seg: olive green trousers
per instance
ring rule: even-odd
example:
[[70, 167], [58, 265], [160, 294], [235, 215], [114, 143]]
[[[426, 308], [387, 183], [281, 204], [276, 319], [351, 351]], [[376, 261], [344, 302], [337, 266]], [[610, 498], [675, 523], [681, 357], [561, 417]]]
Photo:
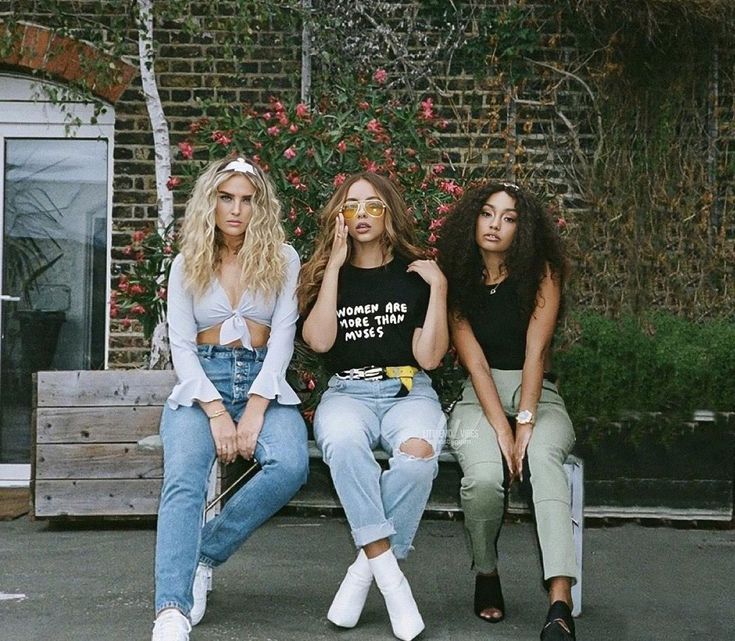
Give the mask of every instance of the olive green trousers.
[[[535, 519], [545, 581], [556, 576], [570, 577], [576, 582], [578, 571], [575, 554], [570, 506], [571, 500], [567, 478], [563, 465], [575, 442], [574, 431], [563, 401], [554, 384], [544, 379], [542, 394], [537, 407], [536, 421], [527, 451], [527, 461], [524, 465], [524, 484], [529, 491]], [[469, 378], [464, 384], [462, 396], [453, 409], [449, 420], [448, 437], [463, 472], [460, 493], [467, 542], [474, 568], [479, 572], [490, 573], [497, 568], [497, 542], [503, 520], [507, 493], [507, 475], [495, 432], [485, 416]], [[521, 370], [492, 370], [492, 376], [507, 416], [516, 416], [520, 396]]]

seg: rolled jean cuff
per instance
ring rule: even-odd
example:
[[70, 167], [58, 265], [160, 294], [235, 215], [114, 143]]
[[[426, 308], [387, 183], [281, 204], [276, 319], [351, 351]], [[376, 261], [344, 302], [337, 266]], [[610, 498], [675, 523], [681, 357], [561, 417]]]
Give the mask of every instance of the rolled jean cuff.
[[172, 608], [178, 610], [181, 614], [185, 616], [190, 620], [190, 612], [181, 604], [173, 600], [169, 600], [157, 605], [155, 609], [155, 616], [157, 617], [164, 610]]
[[381, 523], [368, 525], [352, 530], [353, 539], [357, 547], [362, 547], [370, 543], [383, 539], [387, 539], [396, 533], [392, 520], [389, 519]]
[[220, 565], [225, 561], [219, 561], [205, 555], [200, 555], [198, 563], [206, 566], [209, 568], [213, 568]]

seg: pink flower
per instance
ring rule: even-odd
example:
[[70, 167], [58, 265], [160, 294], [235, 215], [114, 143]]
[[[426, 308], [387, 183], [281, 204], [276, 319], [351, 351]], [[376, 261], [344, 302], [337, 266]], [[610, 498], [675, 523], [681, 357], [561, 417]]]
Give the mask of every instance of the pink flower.
[[288, 217], [288, 218], [291, 222], [295, 222], [297, 217], [296, 211], [294, 207], [291, 207]]
[[286, 149], [283, 153], [283, 155], [286, 159], [291, 160], [295, 158], [298, 155], [296, 150], [294, 146], [292, 144], [292, 146]]
[[291, 124], [289, 128], [290, 133], [294, 134], [298, 132], [298, 126], [294, 124]]
[[365, 165], [365, 170], [369, 172], [375, 173], [379, 171], [379, 166], [375, 161], [369, 160]]
[[381, 85], [385, 83], [387, 79], [387, 73], [385, 69], [379, 68], [381, 69], [377, 69], [373, 75], [373, 79], [376, 83]]
[[219, 130], [212, 133], [211, 139], [218, 144], [225, 146], [229, 145], [232, 141], [232, 138], [227, 135], [223, 132]]
[[164, 254], [169, 255], [173, 253], [173, 248], [172, 246], [167, 244], [167, 245], [164, 246], [162, 251], [163, 251]]
[[169, 191], [173, 191], [175, 188], [181, 184], [181, 179], [178, 177], [170, 176], [166, 184], [166, 188], [167, 187]]
[[132, 321], [130, 319], [126, 318], [122, 320], [122, 323], [123, 327], [127, 329], [128, 328], [132, 325]]
[[282, 112], [283, 113], [280, 113], [278, 118], [279, 124], [283, 127], [284, 127], [288, 126], [290, 121], [289, 120], [286, 114]]
[[127, 292], [129, 285], [128, 281], [126, 276], [121, 276], [118, 282], [118, 289], [123, 292]]
[[269, 121], [273, 117], [271, 113], [269, 112], [265, 112], [262, 117], [265, 121]]
[[110, 316], [111, 318], [115, 318], [118, 316], [119, 310], [118, 306], [116, 305], [111, 305], [110, 308]]
[[296, 237], [300, 237], [303, 235], [303, 231], [301, 227], [299, 226], [297, 226], [294, 230], [294, 234]]
[[437, 212], [440, 214], [444, 215], [450, 212], [451, 208], [452, 207], [448, 204], [445, 203], [440, 205], [437, 208]]
[[437, 128], [443, 130], [447, 129], [448, 125], [449, 125], [449, 121], [445, 119], [441, 119], [437, 124]]
[[369, 109], [370, 106], [368, 102], [364, 101], [360, 101], [359, 103], [358, 101], [358, 107], [359, 109], [364, 111], [368, 109]]
[[273, 100], [273, 98], [270, 105], [276, 112], [280, 112], [284, 111], [284, 106], [282, 102], [278, 100]]
[[420, 109], [419, 118], [425, 120], [429, 120], [433, 119], [434, 115], [433, 110], [433, 101], [430, 97], [420, 102]]
[[441, 164], [437, 164], [432, 167], [432, 173], [435, 175], [439, 175], [445, 172], [445, 166]]
[[406, 149], [406, 154], [410, 157], [415, 157], [417, 153], [418, 152], [414, 149], [410, 147], [409, 147], [407, 148]]
[[463, 188], [456, 183], [452, 180], [446, 180], [439, 183], [439, 189], [444, 192], [448, 194], [452, 195], [458, 198], [462, 196], [464, 191]]
[[437, 239], [436, 233], [432, 232], [431, 233], [427, 239], [427, 242], [432, 245], [436, 243]]
[[375, 134], [379, 134], [383, 132], [383, 128], [380, 122], [376, 119], [371, 119], [368, 123], [366, 127], [367, 131]]
[[128, 256], [132, 254], [133, 250], [131, 245], [127, 245], [121, 250], [123, 254], [124, 255]]
[[338, 173], [335, 177], [333, 181], [333, 185], [335, 188], [338, 187], [343, 184], [346, 179], [346, 174], [342, 173]]
[[136, 304], [131, 307], [130, 312], [133, 314], [138, 315], [142, 315], [146, 313], [146, 309], [140, 304]]
[[139, 230], [132, 233], [132, 239], [134, 243], [138, 243], [142, 242], [145, 237], [145, 232]]
[[277, 126], [273, 126], [268, 128], [267, 127], [266, 133], [270, 136], [278, 136], [280, 130]]
[[432, 220], [429, 227], [429, 231], [435, 231], [441, 229], [441, 228], [445, 222], [446, 219], [443, 217], [440, 218]]
[[344, 140], [340, 140], [340, 141], [337, 145], [337, 150], [341, 153], [345, 153], [347, 149], [347, 145], [345, 141]]
[[316, 382], [313, 378], [309, 378], [306, 384], [308, 390], [312, 391], [314, 390], [316, 386]]
[[559, 217], [556, 222], [557, 227], [559, 230], [563, 230], [567, 227], [567, 223], [564, 217]]
[[298, 118], [304, 118], [308, 117], [309, 113], [309, 107], [303, 103], [296, 104], [295, 113]]
[[136, 284], [131, 285], [129, 289], [129, 293], [133, 295], [139, 295], [145, 293], [145, 288], [141, 285], [136, 283]]
[[186, 159], [192, 159], [194, 151], [192, 144], [186, 141], [178, 142], [178, 147], [182, 157]]
[[[258, 150], [262, 149], [263, 145], [262, 143], [256, 141], [256, 142], [253, 143], [253, 147], [257, 150]], [[254, 157], [255, 159], [255, 156]]]
[[168, 299], [167, 298], [167, 289], [164, 287], [160, 287], [157, 291], [157, 295], [159, 299], [164, 300]]

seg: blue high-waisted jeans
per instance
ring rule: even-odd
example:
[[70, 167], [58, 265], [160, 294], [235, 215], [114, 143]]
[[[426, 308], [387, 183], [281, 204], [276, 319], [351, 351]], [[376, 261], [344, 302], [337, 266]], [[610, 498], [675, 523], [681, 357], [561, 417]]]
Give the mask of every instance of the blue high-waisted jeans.
[[[316, 442], [330, 468], [331, 477], [350, 525], [355, 544], [360, 547], [383, 538], [389, 538], [396, 558], [403, 559], [408, 554], [438, 470], [438, 456], [446, 439], [446, 419], [427, 373], [419, 372], [416, 376], [410, 393], [403, 397], [395, 397], [401, 386], [399, 379], [377, 380], [341, 380], [332, 376], [315, 414], [314, 429]], [[416, 458], [400, 450], [401, 443], [413, 438], [423, 439], [431, 445], [434, 453], [428, 458]], [[389, 469], [383, 472], [372, 450], [379, 446], [390, 454]]]
[[[197, 403], [190, 407], [164, 408], [160, 429], [164, 452], [164, 479], [158, 515], [155, 572], [155, 613], [172, 606], [188, 616], [193, 603], [192, 590], [197, 563], [215, 566], [227, 560], [256, 529], [288, 502], [306, 481], [308, 468], [307, 429], [297, 407], [280, 405], [274, 399], [269, 405], [254, 453], [262, 468], [229, 499], [219, 515], [202, 526], [208, 479], [216, 454], [208, 418]], [[244, 411], [250, 386], [260, 370], [266, 352], [265, 348], [249, 349], [203, 345], [198, 348], [199, 359], [206, 374], [218, 390], [235, 424]]]

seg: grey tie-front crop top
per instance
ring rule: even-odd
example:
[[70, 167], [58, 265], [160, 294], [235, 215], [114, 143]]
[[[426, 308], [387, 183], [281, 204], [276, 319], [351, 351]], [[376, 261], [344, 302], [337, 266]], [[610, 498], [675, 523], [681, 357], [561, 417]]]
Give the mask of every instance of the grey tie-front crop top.
[[246, 290], [234, 310], [226, 293], [216, 278], [202, 295], [193, 297], [185, 283], [183, 255], [178, 255], [174, 260], [169, 277], [167, 318], [172, 358], [178, 381], [168, 399], [169, 406], [174, 409], [181, 405], [191, 406], [195, 400], [205, 402], [222, 398], [220, 394], [205, 374], [199, 362], [196, 338], [198, 333], [221, 323], [220, 344], [225, 345], [239, 339], [244, 347], [253, 349], [245, 318], [270, 328], [266, 354], [261, 370], [253, 382], [248, 394], [257, 394], [269, 399], [277, 399], [279, 403], [289, 405], [299, 404], [300, 399], [286, 381], [286, 371], [293, 354], [296, 325], [298, 314], [296, 291], [300, 262], [297, 252], [289, 245], [283, 243], [282, 250], [286, 265], [286, 276], [283, 288], [277, 295], [269, 298]]

